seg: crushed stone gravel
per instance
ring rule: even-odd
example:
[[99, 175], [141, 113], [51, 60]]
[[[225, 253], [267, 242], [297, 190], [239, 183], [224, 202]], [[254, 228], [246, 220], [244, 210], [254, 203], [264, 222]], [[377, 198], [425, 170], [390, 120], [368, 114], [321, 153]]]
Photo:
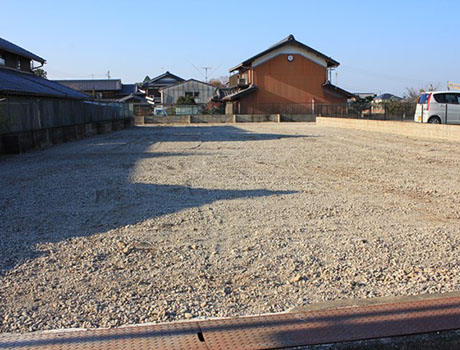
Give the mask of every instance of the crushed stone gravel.
[[78, 327], [111, 327], [137, 323], [278, 312], [298, 306], [325, 300], [454, 291], [460, 289], [460, 143], [415, 139], [379, 133], [318, 127], [308, 123], [138, 127], [57, 146], [43, 151], [0, 158], [0, 332], [17, 332]]

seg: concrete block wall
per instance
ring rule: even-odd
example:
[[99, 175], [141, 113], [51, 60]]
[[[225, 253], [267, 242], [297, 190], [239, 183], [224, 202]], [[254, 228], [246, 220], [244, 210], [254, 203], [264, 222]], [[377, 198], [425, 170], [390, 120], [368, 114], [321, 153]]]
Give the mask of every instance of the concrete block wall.
[[145, 117], [143, 116], [134, 116], [134, 125], [138, 126], [139, 125], [144, 125], [145, 121]]
[[144, 117], [144, 123], [157, 124], [189, 124], [191, 119], [190, 115], [172, 115], [168, 116], [148, 116]]
[[113, 130], [120, 130], [124, 128], [128, 128], [134, 125], [132, 117], [124, 120], [116, 120], [116, 122], [108, 121], [93, 123], [78, 124], [69, 126], [51, 128], [22, 132], [0, 135], [0, 154], [16, 154], [26, 152], [35, 149], [41, 149], [65, 142], [69, 142], [98, 134], [102, 134], [110, 132]]
[[165, 124], [212, 123], [246, 123], [269, 122], [314, 122], [316, 118], [315, 115], [309, 114], [241, 114], [231, 115], [225, 114], [227, 115], [194, 115], [172, 116], [135, 116], [135, 125], [154, 124]]
[[234, 116], [232, 115], [192, 115], [190, 119], [191, 124], [192, 123], [234, 123], [235, 121]]
[[334, 127], [390, 133], [409, 137], [435, 139], [460, 142], [460, 126], [456, 125], [434, 124], [424, 124], [412, 122], [385, 121], [375, 120], [365, 120], [340, 118], [318, 117], [315, 122], [319, 126]]
[[281, 122], [315, 122], [317, 117], [313, 114], [281, 114]]
[[111, 132], [113, 129], [112, 121], [104, 121], [102, 122], [98, 122], [97, 125], [97, 133], [99, 134], [103, 134]]
[[235, 115], [235, 121], [238, 123], [253, 122], [251, 123], [258, 122], [280, 122], [280, 115], [276, 114], [238, 114], [240, 115]]

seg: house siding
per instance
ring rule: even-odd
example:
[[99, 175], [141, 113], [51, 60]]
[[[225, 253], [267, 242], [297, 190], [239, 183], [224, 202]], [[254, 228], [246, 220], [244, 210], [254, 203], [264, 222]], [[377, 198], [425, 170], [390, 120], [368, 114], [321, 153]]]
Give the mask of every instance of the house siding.
[[240, 97], [240, 113], [247, 113], [248, 107], [260, 104], [280, 104], [311, 103], [315, 98], [315, 103], [346, 103], [346, 98], [326, 94], [322, 86], [326, 82], [327, 74], [327, 68], [299, 54], [293, 54], [294, 60], [289, 62], [287, 58], [288, 54], [281, 54], [252, 68], [254, 84], [257, 86], [257, 91], [249, 95]]
[[214, 95], [216, 91], [216, 87], [197, 81], [191, 81], [186, 81], [182, 83], [172, 86], [168, 88], [164, 88], [161, 92], [162, 96], [162, 103], [167, 104], [173, 104], [177, 103], [177, 99], [181, 96], [185, 96], [186, 91], [200, 94], [196, 97], [193, 98], [197, 104], [206, 104], [211, 100]]

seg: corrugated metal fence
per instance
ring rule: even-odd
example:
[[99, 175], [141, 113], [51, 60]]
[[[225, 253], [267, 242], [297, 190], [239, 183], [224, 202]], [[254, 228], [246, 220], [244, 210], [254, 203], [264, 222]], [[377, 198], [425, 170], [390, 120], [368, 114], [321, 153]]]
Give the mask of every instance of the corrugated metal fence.
[[0, 135], [5, 134], [45, 129], [97, 122], [120, 120], [132, 118], [133, 113], [128, 104], [118, 103], [100, 103], [94, 102], [39, 98], [0, 97]]

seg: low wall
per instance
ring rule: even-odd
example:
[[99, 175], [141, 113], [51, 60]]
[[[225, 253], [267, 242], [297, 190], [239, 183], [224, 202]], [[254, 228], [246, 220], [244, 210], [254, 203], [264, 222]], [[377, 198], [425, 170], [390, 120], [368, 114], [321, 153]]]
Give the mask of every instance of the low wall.
[[110, 132], [113, 130], [119, 130], [134, 126], [132, 117], [127, 119], [101, 122], [87, 123], [52, 128], [48, 128], [36, 130], [0, 135], [0, 154], [16, 154], [26, 152], [35, 149], [41, 149], [65, 142], [69, 142], [98, 134], [102, 134]]
[[281, 122], [315, 122], [317, 117], [313, 114], [281, 114], [280, 119]]
[[309, 114], [237, 114], [235, 115], [182, 115], [160, 116], [135, 116], [135, 125], [154, 124], [183, 124], [218, 123], [247, 123], [270, 122], [315, 122], [315, 115]]
[[356, 119], [336, 118], [316, 117], [316, 124], [319, 126], [334, 127], [372, 131], [391, 133], [410, 137], [436, 139], [454, 141], [460, 141], [460, 126], [456, 125], [433, 124], [390, 121], [364, 120]]
[[192, 115], [190, 118], [190, 122], [193, 123], [234, 123], [235, 119], [234, 115]]
[[190, 123], [190, 116], [188, 115], [169, 115], [167, 116], [145, 116], [144, 119], [144, 123], [149, 124], [182, 124], [186, 123], [186, 124]]
[[240, 115], [235, 115], [235, 121], [238, 123], [244, 123], [248, 122], [252, 123], [257, 122], [280, 122], [280, 115], [278, 114], [238, 114]]

